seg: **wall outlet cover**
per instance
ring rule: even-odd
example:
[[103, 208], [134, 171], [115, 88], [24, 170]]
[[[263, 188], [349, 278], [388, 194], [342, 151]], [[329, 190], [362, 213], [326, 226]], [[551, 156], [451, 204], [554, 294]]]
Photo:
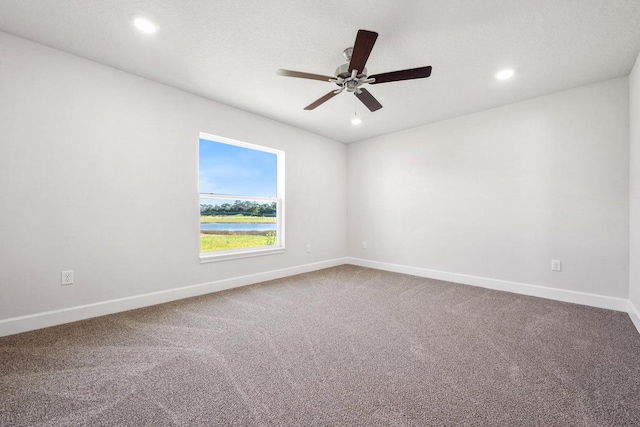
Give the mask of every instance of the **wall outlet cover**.
[[62, 271], [61, 274], [61, 285], [69, 285], [74, 283], [74, 274], [72, 270], [68, 271]]

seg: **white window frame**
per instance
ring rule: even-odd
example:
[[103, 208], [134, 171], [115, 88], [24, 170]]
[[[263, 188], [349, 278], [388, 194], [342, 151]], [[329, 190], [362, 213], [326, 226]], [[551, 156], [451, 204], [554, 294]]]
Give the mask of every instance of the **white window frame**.
[[[199, 193], [199, 200], [204, 199], [253, 201], [276, 202], [276, 245], [254, 247], [208, 252], [199, 252], [200, 262], [204, 263], [283, 253], [285, 252], [285, 211], [284, 207], [285, 199], [285, 155], [284, 151], [236, 140], [207, 133], [201, 132], [198, 138], [214, 142], [221, 143], [254, 150], [275, 154], [277, 161], [277, 182], [276, 197], [256, 197], [248, 195], [239, 195], [219, 194]], [[198, 216], [198, 236], [200, 236], [200, 213]], [[200, 164], [198, 160], [198, 169]]]

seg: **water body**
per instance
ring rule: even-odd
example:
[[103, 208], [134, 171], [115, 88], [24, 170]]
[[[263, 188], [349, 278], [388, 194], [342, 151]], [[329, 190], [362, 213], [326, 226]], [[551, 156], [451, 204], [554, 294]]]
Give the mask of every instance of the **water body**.
[[201, 223], [200, 226], [201, 230], [224, 231], [276, 231], [276, 223]]

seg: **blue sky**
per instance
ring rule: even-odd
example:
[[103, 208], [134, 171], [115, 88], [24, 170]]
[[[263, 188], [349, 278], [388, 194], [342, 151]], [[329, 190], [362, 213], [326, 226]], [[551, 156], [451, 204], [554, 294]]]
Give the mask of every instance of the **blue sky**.
[[276, 197], [277, 159], [276, 154], [200, 139], [199, 144], [199, 193], [230, 194], [248, 196]]

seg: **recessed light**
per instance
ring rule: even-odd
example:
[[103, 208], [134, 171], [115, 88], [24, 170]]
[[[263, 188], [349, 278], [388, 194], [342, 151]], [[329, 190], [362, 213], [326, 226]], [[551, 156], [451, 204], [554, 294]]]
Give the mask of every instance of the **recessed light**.
[[134, 19], [134, 24], [138, 30], [146, 34], [152, 34], [158, 31], [158, 26], [146, 18], [142, 17], [138, 17]]
[[506, 69], [502, 70], [495, 75], [496, 79], [501, 80], [506, 80], [512, 77], [514, 74], [515, 73], [513, 69]]

